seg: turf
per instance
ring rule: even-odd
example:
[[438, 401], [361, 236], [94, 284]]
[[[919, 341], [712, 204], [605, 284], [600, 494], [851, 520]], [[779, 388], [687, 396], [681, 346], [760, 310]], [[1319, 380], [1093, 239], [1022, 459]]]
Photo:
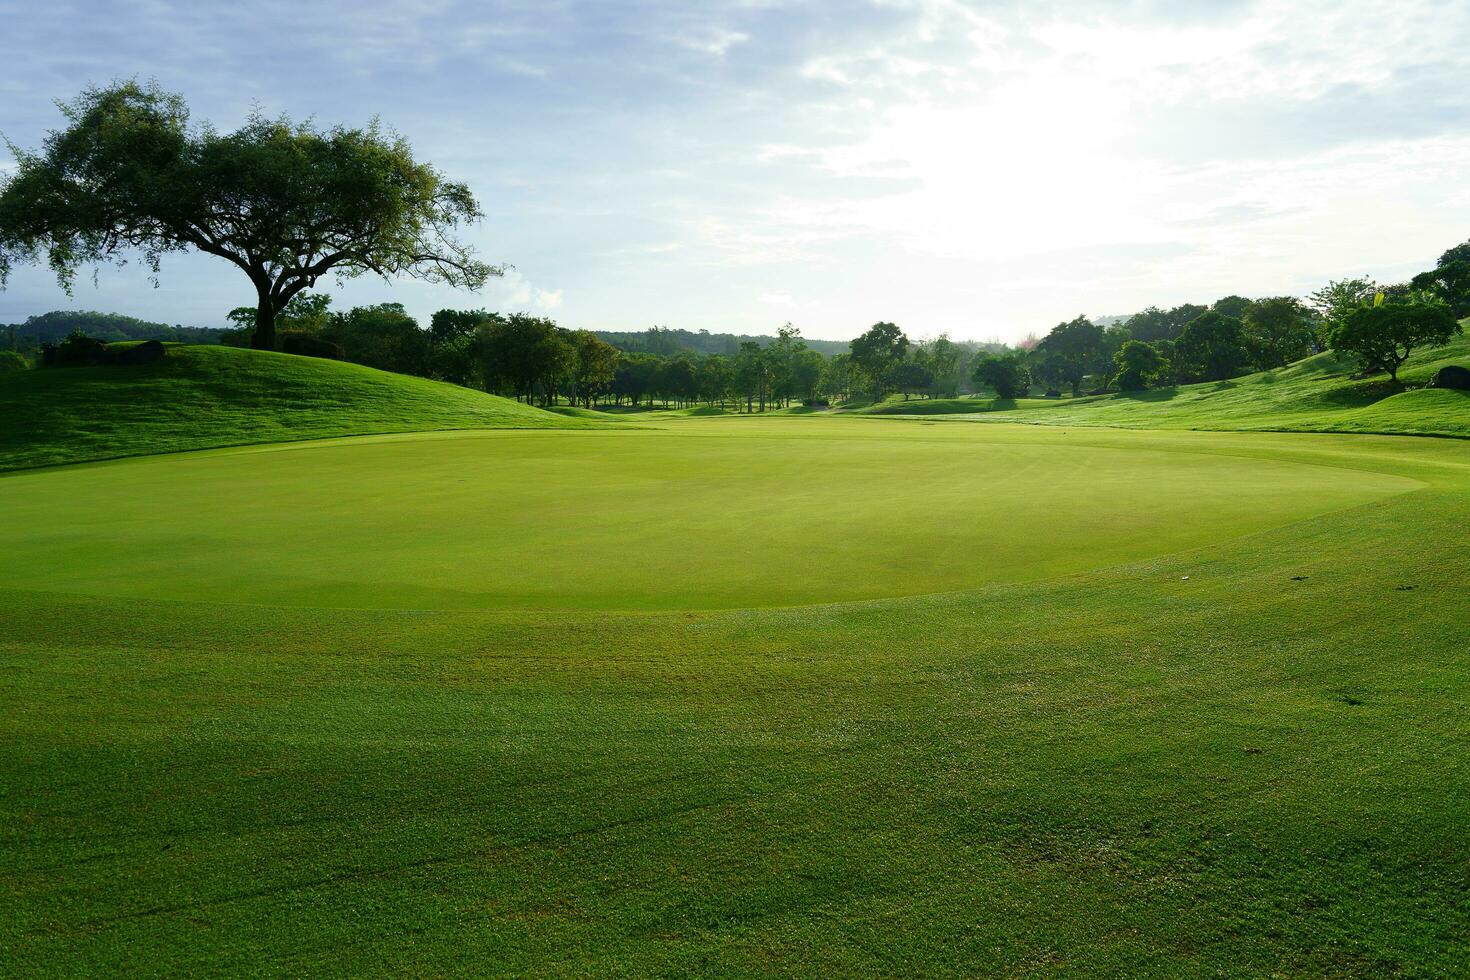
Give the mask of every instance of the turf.
[[451, 385], [341, 362], [217, 346], [170, 345], [166, 359], [153, 365], [81, 367], [0, 374], [0, 470], [213, 447], [375, 433], [488, 427], [531, 428], [586, 426], [588, 421], [560, 417], [518, 402]]
[[801, 604], [936, 592], [1061, 574], [1193, 547], [1418, 488], [1418, 483], [1393, 476], [1146, 446], [1106, 448], [1082, 444], [1064, 434], [998, 430], [982, 440], [953, 426], [911, 430], [858, 420], [745, 422], [686, 422], [664, 431], [560, 433], [456, 433], [314, 443], [264, 451], [222, 452], [15, 475], [0, 484], [0, 505], [11, 518], [0, 532], [0, 587], [42, 580], [55, 590], [143, 597], [372, 608], [719, 608]]
[[[0, 714], [0, 967], [9, 975], [112, 973], [703, 975], [793, 974], [1446, 975], [1459, 971], [1470, 935], [1469, 607], [1470, 450], [1460, 441], [1355, 436], [1112, 431], [863, 420], [772, 419], [673, 422], [665, 432], [487, 434], [187, 456], [0, 477], [8, 515], [49, 495], [56, 507], [7, 522], [6, 543], [54, 533], [57, 547], [126, 553], [135, 534], [193, 552], [194, 567], [136, 569], [157, 591], [122, 589], [93, 558], [75, 562], [66, 592], [0, 547]], [[539, 477], [551, 511], [575, 483], [638, 477], [634, 459], [678, 444], [689, 475], [658, 465], [639, 490], [685, 522], [684, 494], [741, 505], [741, 480], [784, 478], [792, 510], [781, 551], [753, 534], [748, 552], [703, 554], [732, 512], [707, 506], [678, 551], [693, 575], [715, 561], [754, 565], [770, 581], [827, 576], [803, 496], [825, 496], [836, 510], [903, 475], [928, 506], [929, 525], [848, 574], [900, 586], [915, 569], [872, 570], [927, 547], [932, 564], [992, 568], [1095, 547], [1071, 525], [1029, 521], [1028, 499], [1070, 479], [1072, 508], [1122, 523], [1181, 506], [1147, 485], [1182, 467], [1171, 494], [1209, 493], [1208, 478], [1242, 488], [1264, 519], [1215, 524], [1216, 498], [1200, 498], [1200, 539], [1140, 555], [1114, 543], [1045, 578], [867, 601], [720, 610], [342, 609], [179, 596], [213, 546], [183, 539], [217, 537], [266, 511], [209, 514], [178, 502], [228, 491], [229, 465], [259, 493], [301, 494], [308, 466], [325, 501], [367, 466], [399, 489], [377, 503], [411, 514], [437, 493], [462, 507], [468, 496], [434, 452], [490, 479], [498, 463]], [[784, 440], [837, 465], [853, 450], [872, 472], [840, 478], [778, 458]], [[973, 479], [973, 520], [1005, 546], [953, 548], [967, 528], [946, 496]], [[593, 555], [602, 578], [637, 578], [651, 548], [629, 532], [624, 556]], [[532, 561], [583, 547], [578, 510]], [[310, 545], [373, 559], [357, 525]], [[590, 573], [573, 583], [590, 607], [604, 594]], [[752, 583], [764, 602], [806, 585]], [[1066, 459], [1065, 472], [1024, 450], [1037, 444]], [[132, 497], [157, 492], [151, 527]], [[883, 542], [883, 509], [860, 525]], [[936, 444], [957, 474], [924, 459]], [[303, 512], [304, 528], [345, 517]], [[512, 486], [486, 486], [488, 511]], [[467, 587], [491, 567], [465, 567]]]
[[1385, 376], [1355, 378], [1355, 363], [1330, 351], [1311, 357], [1285, 368], [1226, 381], [1122, 395], [1021, 403], [1024, 412], [992, 412], [988, 406], [977, 410], [979, 419], [1066, 425], [1099, 425], [1138, 428], [1184, 428], [1206, 430], [1255, 430], [1349, 432], [1470, 437], [1470, 393], [1422, 388], [1439, 368], [1451, 364], [1470, 364], [1470, 337], [1467, 333], [1443, 347], [1417, 351], [1399, 372], [1403, 385], [1392, 385]]

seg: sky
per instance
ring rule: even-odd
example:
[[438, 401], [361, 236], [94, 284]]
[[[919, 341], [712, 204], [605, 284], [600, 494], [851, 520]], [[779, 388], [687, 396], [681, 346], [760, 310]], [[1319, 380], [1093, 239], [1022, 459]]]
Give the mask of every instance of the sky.
[[[119, 0], [115, 2], [0, 0], [0, 134], [29, 149], [61, 121], [54, 105], [89, 84], [138, 77], [185, 95], [196, 119], [233, 129], [253, 110], [358, 126], [377, 116], [448, 176], [471, 186], [487, 216], [465, 233], [484, 259], [514, 267], [476, 295], [404, 280], [357, 279], [334, 292], [334, 307], [398, 301], [421, 319], [444, 307], [535, 312], [574, 328], [635, 330], [654, 325], [765, 334], [789, 320], [810, 337], [847, 340], [877, 320], [895, 321], [912, 336], [1015, 340], [1081, 314], [1114, 315], [1231, 295], [1301, 295], [1336, 277], [1404, 280], [1470, 232], [1470, 5], [1456, 0], [1249, 2], [1056, 2], [677, 0], [571, 2]], [[174, 324], [223, 325], [226, 311], [254, 300], [244, 276], [220, 259], [169, 256], [156, 289], [139, 263], [81, 278], [69, 299], [44, 268], [19, 269], [0, 298], [0, 324], [52, 309], [101, 309]]]

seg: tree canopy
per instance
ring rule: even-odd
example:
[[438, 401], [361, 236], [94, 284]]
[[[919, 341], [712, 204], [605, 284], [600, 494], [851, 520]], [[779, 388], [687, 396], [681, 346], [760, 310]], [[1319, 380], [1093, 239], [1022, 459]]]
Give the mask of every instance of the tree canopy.
[[1397, 370], [1416, 348], [1443, 345], [1462, 329], [1447, 305], [1437, 300], [1402, 303], [1383, 302], [1380, 296], [1373, 305], [1362, 305], [1345, 314], [1331, 328], [1328, 339], [1334, 349], [1355, 355], [1366, 368], [1387, 371], [1393, 381], [1397, 381]]
[[183, 98], [154, 86], [129, 82], [88, 90], [60, 108], [68, 125], [48, 134], [39, 153], [16, 150], [17, 172], [0, 182], [0, 286], [15, 264], [45, 260], [68, 291], [80, 267], [124, 262], [139, 255], [157, 278], [163, 256], [192, 249], [230, 261], [248, 277], [257, 295], [254, 347], [273, 348], [276, 317], [294, 297], [328, 274], [345, 280], [371, 272], [387, 279], [399, 275], [474, 289], [502, 271], [476, 259], [471, 248], [454, 238], [456, 228], [483, 215], [467, 186], [448, 180], [429, 164], [416, 161], [406, 141], [378, 127], [319, 129], [312, 123], [253, 114], [240, 129], [224, 134], [207, 125], [193, 127]]

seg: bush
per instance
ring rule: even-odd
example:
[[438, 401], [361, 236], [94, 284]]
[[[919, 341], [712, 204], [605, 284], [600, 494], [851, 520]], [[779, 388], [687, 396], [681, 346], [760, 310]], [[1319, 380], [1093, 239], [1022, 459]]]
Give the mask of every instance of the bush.
[[43, 347], [43, 367], [62, 367], [103, 364], [107, 362], [107, 344], [100, 340], [89, 337], [77, 329], [58, 345], [47, 345]]
[[26, 370], [30, 367], [30, 363], [25, 357], [16, 351], [0, 351], [0, 375]]
[[280, 340], [282, 352], [295, 355], [340, 360], [346, 359], [344, 349], [339, 345], [312, 335], [300, 332], [282, 332]]

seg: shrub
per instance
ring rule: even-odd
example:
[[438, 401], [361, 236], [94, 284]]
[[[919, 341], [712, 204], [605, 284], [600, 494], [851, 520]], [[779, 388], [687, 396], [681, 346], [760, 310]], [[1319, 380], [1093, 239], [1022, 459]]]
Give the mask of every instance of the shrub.
[[338, 344], [301, 332], [282, 332], [281, 337], [281, 350], [285, 353], [303, 356], [341, 360], [345, 359], [344, 349]]
[[22, 355], [15, 351], [0, 351], [0, 375], [26, 370], [30, 367], [29, 361]]

